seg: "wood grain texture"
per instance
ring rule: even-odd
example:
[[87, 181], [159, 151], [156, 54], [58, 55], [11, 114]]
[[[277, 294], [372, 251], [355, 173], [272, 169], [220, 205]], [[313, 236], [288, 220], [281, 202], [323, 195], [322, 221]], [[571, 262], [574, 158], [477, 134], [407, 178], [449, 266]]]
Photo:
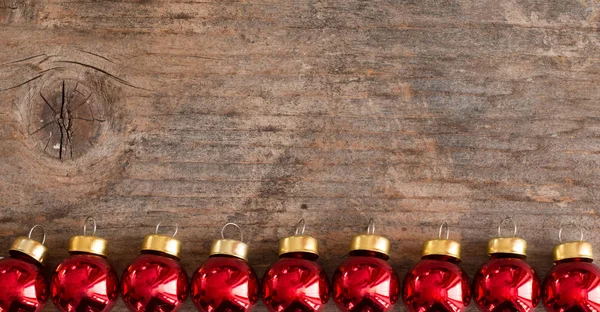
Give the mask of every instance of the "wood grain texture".
[[[250, 262], [261, 275], [277, 257], [277, 239], [292, 233], [297, 219], [306, 218], [308, 232], [321, 239], [321, 263], [330, 275], [343, 258], [352, 235], [363, 230], [370, 216], [376, 219], [377, 232], [392, 239], [391, 262], [402, 276], [418, 260], [422, 241], [437, 236], [437, 228], [444, 219], [451, 225], [451, 237], [464, 243], [463, 265], [471, 277], [485, 259], [485, 246], [502, 217], [511, 216], [519, 223], [519, 234], [529, 241], [529, 260], [543, 277], [551, 265], [551, 253], [561, 222], [576, 222], [584, 228], [587, 240], [600, 247], [598, 210], [600, 162], [600, 36], [600, 3], [592, 0], [445, 0], [216, 1], [159, 0], [121, 1], [0, 0], [0, 230], [0, 250], [7, 250], [12, 240], [37, 222], [46, 225], [50, 250], [49, 270], [67, 256], [68, 237], [80, 233], [84, 217], [94, 215], [99, 221], [98, 234], [110, 239], [111, 259], [120, 272], [136, 255], [141, 240], [161, 219], [174, 218], [182, 225], [179, 236], [184, 243], [183, 264], [190, 273], [207, 257], [209, 246], [226, 222], [240, 223], [251, 249]], [[77, 83], [94, 96], [82, 106], [91, 113], [70, 109], [70, 115], [50, 114], [39, 94], [48, 94], [58, 106], [61, 82]], [[76, 150], [74, 157], [57, 158], [59, 141]], [[34, 132], [55, 117], [62, 123]], [[194, 311], [189, 299], [183, 311]], [[121, 302], [114, 311], [126, 311]], [[326, 311], [336, 311], [332, 301]], [[70, 125], [72, 142], [66, 137]], [[394, 310], [405, 311], [401, 303]]]

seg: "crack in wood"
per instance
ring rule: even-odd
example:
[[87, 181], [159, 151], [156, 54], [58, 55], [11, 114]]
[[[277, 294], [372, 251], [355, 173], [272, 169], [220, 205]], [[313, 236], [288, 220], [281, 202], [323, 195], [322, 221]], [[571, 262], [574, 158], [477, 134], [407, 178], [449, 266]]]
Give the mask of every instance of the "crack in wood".
[[[47, 137], [43, 135], [45, 142], [43, 145], [43, 151], [50, 154], [47, 149], [54, 136], [53, 132], [49, 129], [53, 124], [58, 133], [58, 140], [52, 147], [58, 150], [58, 159], [63, 160], [76, 158], [74, 151], [82, 154], [84, 149], [78, 141], [84, 141], [88, 143], [90, 148], [94, 146], [92, 135], [98, 131], [98, 125], [94, 126], [95, 123], [101, 123], [106, 120], [95, 117], [93, 106], [90, 102], [93, 92], [84, 93], [79, 89], [81, 85], [78, 80], [70, 91], [66, 80], [62, 80], [58, 94], [53, 94], [53, 98], [49, 98], [45, 96], [43, 90], [39, 92], [43, 107], [40, 111], [42, 121], [47, 121], [29, 135], [34, 136], [43, 131], [48, 133]], [[79, 114], [80, 108], [88, 106], [88, 111], [84, 114]], [[88, 124], [76, 126], [77, 121]], [[81, 98], [81, 102], [75, 102], [76, 98]], [[78, 148], [82, 150], [75, 150]]]

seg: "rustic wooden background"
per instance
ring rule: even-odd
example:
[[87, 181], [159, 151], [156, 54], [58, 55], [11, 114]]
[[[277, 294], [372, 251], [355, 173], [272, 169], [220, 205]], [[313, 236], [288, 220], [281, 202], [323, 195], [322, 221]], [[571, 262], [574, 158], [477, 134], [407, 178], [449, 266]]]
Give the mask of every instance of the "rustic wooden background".
[[[226, 1], [140, 0], [118, 1], [0, 0], [0, 248], [4, 255], [12, 240], [37, 222], [48, 228], [49, 271], [65, 256], [69, 237], [80, 233], [84, 217], [91, 215], [99, 220], [98, 234], [110, 239], [111, 259], [119, 272], [136, 256], [141, 240], [162, 219], [175, 218], [181, 226], [178, 237], [185, 243], [182, 262], [190, 273], [207, 257], [209, 246], [225, 222], [239, 223], [251, 248], [250, 261], [260, 275], [277, 259], [277, 239], [290, 234], [299, 218], [306, 218], [308, 232], [321, 239], [321, 262], [330, 275], [344, 257], [352, 234], [363, 231], [369, 217], [375, 217], [377, 232], [393, 240], [391, 262], [402, 276], [418, 259], [422, 241], [436, 236], [441, 220], [449, 222], [452, 237], [464, 243], [464, 266], [471, 277], [485, 259], [485, 246], [502, 217], [511, 216], [520, 224], [519, 235], [529, 240], [529, 260], [543, 277], [551, 265], [551, 253], [561, 221], [581, 224], [587, 239], [600, 249], [597, 210], [600, 151], [600, 63], [600, 3], [592, 0], [343, 0], [301, 1], [259, 0]], [[194, 311], [189, 299], [183, 311]], [[325, 311], [336, 310], [331, 301]], [[121, 302], [115, 311], [126, 311]]]

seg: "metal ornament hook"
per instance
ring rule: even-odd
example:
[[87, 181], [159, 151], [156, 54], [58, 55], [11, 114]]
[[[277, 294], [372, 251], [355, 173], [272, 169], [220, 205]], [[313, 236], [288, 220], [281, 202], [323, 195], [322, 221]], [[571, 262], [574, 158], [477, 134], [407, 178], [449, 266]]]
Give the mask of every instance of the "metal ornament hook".
[[498, 226], [497, 230], [498, 232], [498, 236], [501, 237], [506, 237], [502, 235], [502, 226], [507, 222], [508, 222], [512, 223], [513, 227], [513, 232], [512, 237], [516, 237], [518, 228], [517, 227], [516, 223], [511, 217], [507, 217], [503, 219]]
[[446, 221], [444, 221], [440, 226], [438, 234], [438, 239], [442, 239], [442, 233], [445, 228], [445, 239], [447, 240], [449, 237], [449, 227]]
[[222, 227], [221, 231], [221, 235], [222, 239], [225, 239], [224, 231], [226, 227], [231, 226], [233, 226], [237, 228], [239, 232], [240, 236], [240, 242], [243, 242], [243, 233], [240, 227], [235, 223], [229, 222], [231, 223], [227, 223]]
[[372, 218], [370, 218], [368, 223], [367, 230], [367, 234], [372, 235], [374, 234], [375, 230], [375, 226], [374, 219]]
[[[172, 237], [175, 237], [177, 235], [179, 228], [178, 223], [176, 222], [171, 218], [170, 218], [166, 220], [168, 220], [173, 222], [175, 229], [174, 234], [173, 232]], [[164, 220], [162, 221], [161, 221], [156, 225], [155, 234], [159, 234], [159, 229], [161, 225]]]
[[[580, 236], [579, 241], [583, 241], [584, 236], [583, 231], [583, 229], [577, 224], [573, 222], [570, 222], [566, 224], [568, 225], [572, 225], [572, 226], [576, 227], [579, 232]], [[562, 243], [563, 243], [562, 234], [563, 232], [563, 228], [566, 226], [561, 223], [558, 236], [559, 236], [559, 242]]]
[[91, 216], [89, 216], [85, 219], [83, 229], [83, 235], [86, 236], [87, 236], [87, 223], [91, 220], [93, 223], [93, 228], [92, 235], [90, 236], [95, 236], [95, 235], [97, 228], [97, 224], [96, 219]]
[[300, 220], [297, 224], [295, 230], [295, 235], [303, 235], [305, 232], [306, 223], [304, 219], [300, 219]]
[[37, 228], [41, 228], [43, 235], [43, 237], [41, 242], [42, 246], [45, 242], [46, 238], [46, 231], [44, 227], [42, 225], [36, 224], [30, 230], [28, 236], [29, 239], [32, 239], [32, 235], [34, 230]]

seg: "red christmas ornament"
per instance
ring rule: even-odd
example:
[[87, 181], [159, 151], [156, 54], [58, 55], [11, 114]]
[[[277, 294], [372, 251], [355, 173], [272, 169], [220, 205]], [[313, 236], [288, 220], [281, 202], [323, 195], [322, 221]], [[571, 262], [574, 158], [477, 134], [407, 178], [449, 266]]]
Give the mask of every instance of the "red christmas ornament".
[[546, 277], [543, 286], [543, 300], [546, 310], [550, 312], [585, 311], [600, 311], [600, 271], [598, 267], [592, 263], [593, 259], [592, 247], [590, 243], [583, 241], [583, 233], [581, 232], [580, 241], [576, 241], [563, 243], [561, 238], [562, 227], [559, 233], [560, 244], [556, 245], [553, 252], [555, 264]]
[[138, 256], [124, 271], [121, 282], [121, 292], [123, 300], [130, 311], [139, 312], [175, 312], [183, 305], [188, 293], [188, 276], [179, 261], [179, 257], [181, 249], [181, 242], [173, 237], [177, 234], [178, 227], [175, 223], [175, 232], [172, 237], [158, 234], [161, 223], [156, 226], [156, 234], [148, 235], [144, 238], [141, 250], [142, 255]]
[[386, 237], [374, 235], [374, 226], [373, 219], [370, 219], [368, 229], [368, 234], [354, 236], [351, 243], [349, 256], [337, 269], [334, 274], [332, 286], [333, 298], [340, 311], [390, 311], [399, 296], [399, 279], [397, 274], [387, 261], [389, 252], [390, 242]]
[[44, 276], [43, 271], [42, 264], [46, 255], [47, 251], [43, 244], [45, 241], [45, 233], [41, 243], [30, 238], [35, 227], [41, 227], [37, 225], [30, 230], [29, 237], [18, 237], [13, 243], [9, 251], [11, 257], [0, 260], [0, 312], [24, 311], [35, 312], [42, 312], [48, 297], [48, 284]]
[[315, 261], [318, 257], [318, 243], [316, 239], [310, 236], [303, 235], [305, 223], [302, 218], [297, 226], [295, 235], [280, 240], [279, 251], [280, 259], [270, 267], [263, 277], [262, 290], [262, 298], [269, 311], [301, 311], [305, 312], [321, 310], [329, 298], [329, 285], [326, 273], [322, 269]]
[[203, 312], [226, 311], [246, 312], [252, 310], [259, 297], [259, 284], [256, 274], [246, 261], [247, 257], [248, 246], [240, 240], [225, 239], [223, 231], [229, 224], [239, 228], [235, 223], [228, 223], [222, 228], [221, 235], [222, 239], [215, 240], [212, 245], [209, 258], [196, 271], [192, 278], [191, 297], [198, 310]]
[[[498, 237], [491, 239], [488, 244], [488, 253], [490, 260], [479, 269], [475, 276], [473, 284], [474, 300], [480, 311], [487, 312], [505, 311], [524, 312], [530, 312], [536, 307], [540, 300], [540, 280], [531, 266], [525, 262], [527, 242], [523, 239], [516, 237], [517, 227], [511, 217], [502, 221], [498, 228]], [[501, 237], [501, 226], [506, 221], [512, 222], [514, 227], [513, 237]]]
[[96, 221], [88, 217], [85, 221], [92, 220], [94, 224], [94, 230], [91, 236], [87, 236], [86, 226], [84, 224], [84, 235], [71, 237], [69, 249], [71, 256], [63, 261], [54, 271], [50, 284], [51, 298], [54, 304], [63, 312], [76, 312], [83, 311], [106, 312], [110, 311], [116, 302], [118, 295], [118, 278], [116, 272], [106, 260], [107, 250], [107, 240], [94, 236], [96, 231]]
[[464, 311], [470, 302], [470, 292], [468, 276], [458, 265], [460, 261], [460, 243], [448, 239], [448, 230], [446, 230], [446, 239], [441, 239], [442, 229], [448, 225], [444, 222], [440, 228], [439, 239], [426, 241], [423, 246], [422, 257], [420, 262], [406, 274], [403, 291], [403, 300], [410, 312], [439, 312], [444, 311], [453, 312]]

